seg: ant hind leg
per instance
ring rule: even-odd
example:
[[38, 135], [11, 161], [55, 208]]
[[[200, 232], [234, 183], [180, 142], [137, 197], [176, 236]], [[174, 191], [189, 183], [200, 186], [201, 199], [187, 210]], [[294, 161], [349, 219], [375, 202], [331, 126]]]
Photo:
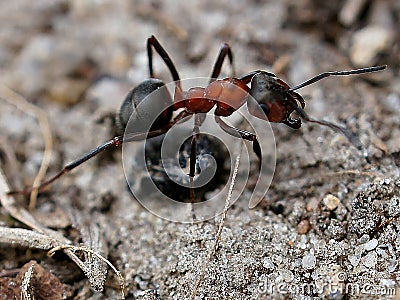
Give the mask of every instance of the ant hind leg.
[[101, 145], [83, 155], [83, 156], [68, 164], [64, 166], [64, 168], [52, 177], [45, 181], [41, 183], [38, 187], [34, 188], [28, 188], [24, 190], [16, 191], [9, 191], [8, 194], [11, 195], [29, 195], [35, 188], [39, 191], [50, 185], [64, 175], [68, 173], [79, 166], [95, 156], [100, 153], [108, 149], [113, 146], [118, 147], [124, 143], [141, 140], [148, 138], [156, 137], [165, 133], [175, 124], [191, 115], [184, 111], [177, 115], [172, 122], [160, 129], [148, 132], [142, 132], [129, 134], [125, 136], [121, 135], [115, 137], [107, 141]]

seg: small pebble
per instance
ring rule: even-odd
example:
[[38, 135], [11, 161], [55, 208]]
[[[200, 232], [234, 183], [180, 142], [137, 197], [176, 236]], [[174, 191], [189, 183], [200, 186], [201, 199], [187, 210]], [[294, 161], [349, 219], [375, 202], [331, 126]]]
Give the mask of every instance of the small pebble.
[[370, 252], [364, 257], [363, 264], [366, 267], [371, 268], [375, 268], [375, 267], [377, 263], [377, 256], [376, 252]]
[[301, 221], [300, 221], [297, 226], [297, 230], [299, 234], [306, 234], [310, 229], [310, 223], [308, 219], [306, 219]]
[[350, 255], [349, 254], [348, 259], [352, 265], [352, 266], [357, 267], [361, 259], [361, 256], [357, 255]]
[[373, 239], [364, 244], [364, 247], [366, 251], [370, 251], [376, 248], [378, 244], [378, 240], [377, 239]]
[[302, 260], [302, 264], [303, 268], [308, 269], [312, 269], [314, 268], [316, 264], [316, 260], [315, 256], [311, 254], [308, 254], [304, 256]]
[[364, 234], [358, 239], [360, 240], [358, 240], [360, 244], [362, 244], [367, 243], [370, 239], [369, 235], [368, 234]]
[[396, 260], [392, 259], [391, 258], [388, 262], [389, 264], [387, 268], [387, 271], [390, 273], [394, 272], [396, 270], [398, 263]]
[[355, 33], [352, 39], [352, 46], [350, 50], [350, 58], [354, 65], [359, 66], [366, 66], [374, 64], [376, 59], [377, 55], [389, 49], [393, 42], [393, 36], [392, 32], [384, 27], [375, 25], [371, 25], [360, 30]]
[[267, 269], [274, 269], [275, 267], [274, 263], [268, 258], [264, 258], [263, 263], [263, 267]]
[[319, 202], [317, 198], [311, 198], [311, 200], [307, 202], [306, 207], [306, 209], [308, 212], [315, 211], [317, 210], [319, 206]]
[[302, 235], [300, 239], [300, 243], [299, 241], [298, 246], [299, 248], [304, 250], [305, 249], [309, 246], [309, 243], [307, 238], [306, 235]]
[[331, 194], [329, 194], [325, 196], [323, 200], [323, 203], [326, 208], [330, 210], [333, 210], [337, 208], [340, 202], [340, 199], [335, 196]]
[[280, 272], [280, 274], [285, 282], [292, 282], [294, 278], [294, 274], [289, 270], [281, 269]]

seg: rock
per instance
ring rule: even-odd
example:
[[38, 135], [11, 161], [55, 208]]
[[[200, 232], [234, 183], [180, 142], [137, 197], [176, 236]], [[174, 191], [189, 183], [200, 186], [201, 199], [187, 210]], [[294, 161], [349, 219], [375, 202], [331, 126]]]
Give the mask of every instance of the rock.
[[375, 267], [377, 263], [377, 253], [375, 252], [369, 252], [363, 259], [363, 265], [367, 267], [368, 268], [375, 268]]
[[378, 240], [377, 239], [373, 239], [364, 244], [364, 247], [366, 251], [370, 251], [376, 248], [378, 244]]
[[310, 229], [310, 224], [309, 220], [305, 219], [305, 220], [300, 221], [297, 226], [297, 230], [299, 234], [306, 234]]
[[339, 14], [339, 20], [343, 25], [348, 26], [352, 25], [357, 19], [365, 6], [365, 5], [367, 1], [365, 0], [347, 0], [344, 4]]
[[308, 254], [304, 256], [302, 260], [302, 264], [303, 268], [308, 269], [312, 269], [314, 268], [316, 264], [316, 260], [315, 256], [311, 254]]
[[340, 202], [340, 199], [335, 196], [331, 194], [329, 194], [324, 197], [323, 202], [324, 206], [329, 210], [333, 210], [337, 208]]
[[393, 42], [394, 36], [390, 30], [382, 26], [375, 25], [371, 25], [364, 28], [356, 32], [355, 33], [352, 38], [352, 46], [350, 50], [350, 58], [353, 64], [357, 66], [366, 66], [374, 64], [376, 60], [377, 55], [388, 50], [391, 46]]

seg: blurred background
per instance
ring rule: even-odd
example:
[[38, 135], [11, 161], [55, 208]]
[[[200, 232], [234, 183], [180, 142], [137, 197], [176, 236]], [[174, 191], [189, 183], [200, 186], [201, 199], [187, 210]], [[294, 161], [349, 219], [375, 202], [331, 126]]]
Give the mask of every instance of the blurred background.
[[[227, 1], [192, 1], [185, 3], [173, 1], [44, 1], [32, 4], [28, 0], [2, 4], [1, 17], [2, 22], [0, 62], [2, 79], [7, 81], [9, 85], [31, 98], [46, 98], [72, 105], [82, 100], [91, 79], [101, 75], [108, 75], [137, 84], [148, 76], [145, 44], [148, 37], [153, 33], [169, 52], [183, 77], [207, 76], [221, 44], [228, 41], [235, 53], [238, 75], [257, 69], [274, 69], [294, 83], [326, 68], [359, 67], [385, 63], [389, 64], [393, 73], [398, 72], [399, 57], [398, 40], [398, 1], [386, 1], [350, 0], [326, 4], [311, 0], [293, 1], [245, 1], [233, 5]], [[167, 73], [164, 67], [156, 70]]]

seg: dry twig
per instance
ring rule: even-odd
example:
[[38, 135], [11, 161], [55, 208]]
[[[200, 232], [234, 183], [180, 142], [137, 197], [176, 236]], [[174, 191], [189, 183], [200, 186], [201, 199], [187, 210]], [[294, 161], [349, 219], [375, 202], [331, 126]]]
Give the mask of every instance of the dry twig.
[[46, 113], [42, 109], [35, 105], [29, 102], [21, 95], [13, 91], [4, 85], [0, 85], [0, 98], [2, 98], [22, 111], [37, 118], [44, 138], [45, 143], [45, 147], [42, 162], [40, 168], [36, 177], [33, 183], [33, 190], [30, 196], [29, 210], [33, 210], [36, 206], [38, 190], [37, 189], [45, 175], [52, 156], [53, 143], [51, 131], [49, 122]]
[[222, 213], [215, 239], [215, 241], [209, 252], [207, 257], [203, 264], [199, 275], [191, 295], [191, 299], [194, 300], [196, 296], [198, 290], [204, 277], [207, 266], [211, 260], [216, 251], [227, 215], [227, 213], [231, 203], [230, 203], [235, 182], [239, 167], [240, 159], [243, 143], [241, 143], [239, 151], [236, 157], [234, 169], [232, 176], [230, 185], [226, 199], [223, 213]]
[[25, 273], [21, 284], [21, 294], [20, 296], [22, 300], [34, 300], [34, 298], [35, 297], [31, 296], [32, 285], [31, 287], [31, 281], [33, 273], [34, 268], [34, 264], [33, 263]]
[[[17, 207], [14, 198], [8, 195], [9, 188], [1, 169], [0, 170], [0, 201], [2, 205], [10, 214], [13, 217], [24, 224], [32, 228], [34, 231], [25, 229], [0, 227], [0, 242], [7, 243], [24, 247], [44, 249], [45, 250], [51, 249], [49, 253], [51, 256], [56, 251], [61, 250], [75, 262], [87, 276], [91, 276], [85, 263], [75, 253], [77, 250], [85, 252], [95, 256], [109, 265], [117, 275], [118, 280], [121, 288], [121, 299], [124, 299], [124, 280], [120, 272], [106, 259], [94, 251], [86, 247], [79, 247], [71, 245], [71, 241], [66, 238], [57, 232], [50, 229], [46, 228], [36, 221], [32, 215], [28, 211], [23, 208]], [[94, 280], [90, 277], [90, 283]]]

